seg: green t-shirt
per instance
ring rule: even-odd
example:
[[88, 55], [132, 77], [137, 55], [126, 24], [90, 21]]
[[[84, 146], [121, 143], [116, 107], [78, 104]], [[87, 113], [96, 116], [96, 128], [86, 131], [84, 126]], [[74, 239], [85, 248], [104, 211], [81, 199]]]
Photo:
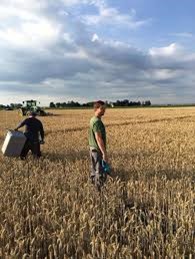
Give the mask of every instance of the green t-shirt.
[[105, 127], [103, 123], [100, 118], [99, 118], [95, 116], [93, 117], [92, 117], [90, 121], [89, 138], [89, 146], [98, 150], [99, 150], [99, 148], [95, 137], [95, 133], [97, 132], [101, 132], [102, 138], [105, 146], [106, 148], [106, 134]]

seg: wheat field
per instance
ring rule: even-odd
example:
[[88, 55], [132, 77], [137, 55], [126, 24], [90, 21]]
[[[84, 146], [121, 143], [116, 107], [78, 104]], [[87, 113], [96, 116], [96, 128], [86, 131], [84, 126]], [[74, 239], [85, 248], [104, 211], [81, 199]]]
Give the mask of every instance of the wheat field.
[[[151, 108], [147, 109], [108, 109], [103, 119], [107, 130], [108, 148], [109, 159], [112, 167], [112, 177], [109, 177], [106, 184], [100, 194], [89, 181], [88, 127], [90, 117], [93, 116], [93, 110], [53, 110], [54, 116], [40, 118], [44, 125], [46, 135], [45, 139], [46, 143], [42, 146], [43, 156], [40, 160], [34, 160], [29, 154], [28, 161], [0, 156], [0, 258], [60, 258], [84, 259], [135, 258], [195, 258], [195, 108]], [[2, 147], [7, 129], [14, 129], [21, 119], [15, 111], [0, 111], [0, 143]]]

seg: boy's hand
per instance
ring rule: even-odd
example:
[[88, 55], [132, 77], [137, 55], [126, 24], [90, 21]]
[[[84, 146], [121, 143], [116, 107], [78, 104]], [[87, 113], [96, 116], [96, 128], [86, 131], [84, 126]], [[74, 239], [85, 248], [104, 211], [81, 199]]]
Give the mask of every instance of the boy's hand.
[[108, 162], [108, 159], [107, 154], [103, 154], [103, 157], [102, 157], [105, 162]]

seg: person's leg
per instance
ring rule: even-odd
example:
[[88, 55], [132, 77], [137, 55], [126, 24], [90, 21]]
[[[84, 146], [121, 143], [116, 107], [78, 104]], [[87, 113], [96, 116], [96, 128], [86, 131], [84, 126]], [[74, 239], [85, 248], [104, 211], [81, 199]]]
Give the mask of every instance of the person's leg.
[[41, 157], [40, 144], [39, 142], [36, 142], [32, 143], [32, 150], [31, 148], [32, 153], [35, 158], [40, 158]]
[[91, 167], [91, 171], [90, 176], [92, 184], [95, 184], [95, 170], [96, 172], [95, 166], [96, 162], [93, 154], [93, 152], [90, 148], [90, 157]]
[[102, 156], [101, 152], [98, 152], [97, 155], [96, 173], [97, 183], [97, 187], [98, 185], [100, 189], [104, 184], [105, 183], [107, 178], [107, 174], [103, 171], [102, 162], [103, 157]]
[[21, 152], [20, 157], [22, 160], [25, 160], [28, 153], [30, 149], [30, 143], [27, 139], [25, 143], [25, 144]]
[[102, 154], [96, 150], [92, 150], [91, 153], [92, 164], [93, 176], [92, 174], [94, 181], [94, 183], [98, 189], [99, 191], [100, 189], [103, 185], [106, 180], [106, 174], [103, 173], [102, 166]]

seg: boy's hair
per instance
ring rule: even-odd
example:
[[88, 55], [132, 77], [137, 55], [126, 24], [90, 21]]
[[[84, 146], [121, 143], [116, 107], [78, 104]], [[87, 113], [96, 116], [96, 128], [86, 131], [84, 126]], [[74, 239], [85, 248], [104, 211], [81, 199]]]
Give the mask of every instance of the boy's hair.
[[97, 101], [93, 103], [95, 104], [93, 106], [95, 111], [102, 106], [106, 105], [105, 104], [105, 102], [100, 100]]

